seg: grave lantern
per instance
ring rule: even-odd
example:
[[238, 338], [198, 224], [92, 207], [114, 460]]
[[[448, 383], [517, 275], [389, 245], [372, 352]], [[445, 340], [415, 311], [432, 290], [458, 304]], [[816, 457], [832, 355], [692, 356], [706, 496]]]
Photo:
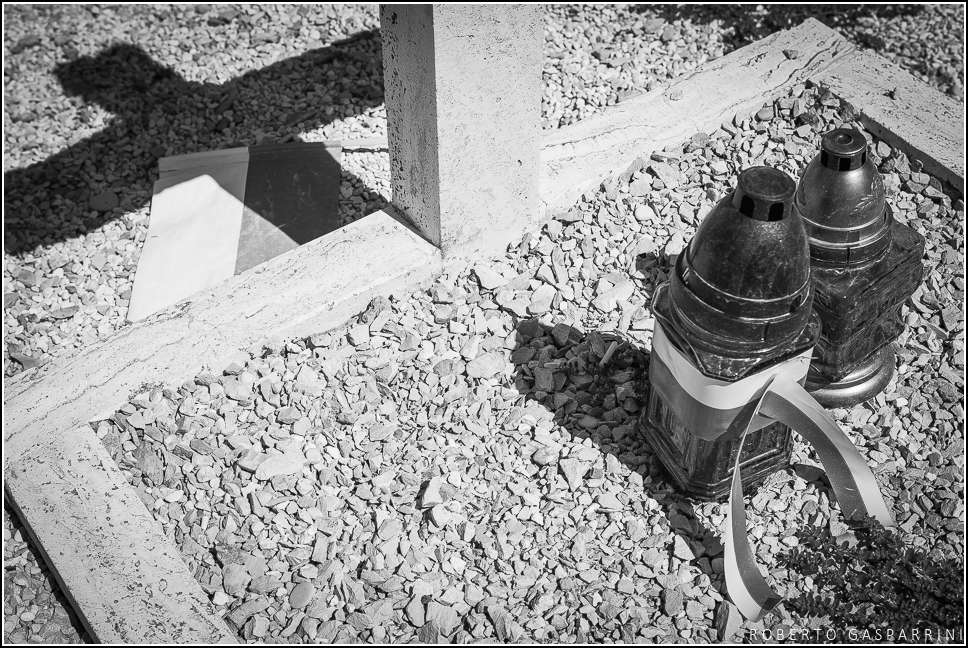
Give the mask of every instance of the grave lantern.
[[[793, 206], [796, 183], [786, 173], [769, 167], [756, 167], [741, 172], [736, 190], [721, 200], [704, 219], [688, 246], [678, 257], [670, 281], [659, 287], [652, 302], [656, 323], [650, 367], [651, 388], [647, 407], [641, 417], [641, 430], [683, 492], [704, 499], [720, 499], [728, 495], [734, 464], [741, 467], [742, 485], [747, 488], [788, 465], [791, 451], [790, 427], [759, 415], [749, 429], [737, 464], [741, 430], [732, 430], [736, 417], [721, 409], [708, 409], [691, 421], [685, 419], [694, 411], [681, 376], [694, 373], [697, 380], [715, 385], [736, 383], [753, 374], [762, 375], [773, 367], [789, 366], [791, 359], [800, 360], [801, 374], [792, 379], [801, 382], [821, 325], [811, 308], [813, 296], [808, 239], [802, 223]], [[756, 407], [755, 399], [742, 405]]]
[[884, 182], [868, 154], [868, 142], [860, 130], [840, 127], [823, 135], [820, 152], [803, 171], [794, 202], [809, 237], [815, 309], [822, 321], [822, 329], [805, 386], [825, 406], [848, 406], [867, 400], [882, 390], [892, 377], [895, 361], [892, 341], [904, 330], [900, 312], [902, 303], [921, 282], [924, 238], [908, 227], [895, 221], [885, 198]]
[[729, 597], [747, 619], [758, 620], [781, 599], [770, 587], [757, 565], [747, 534], [744, 491], [790, 463], [791, 425], [815, 449], [846, 520], [874, 518], [887, 527], [895, 524], [866, 461], [828, 412], [803, 388], [822, 324], [812, 305], [814, 294], [807, 232], [794, 202], [797, 184], [784, 172], [763, 166], [742, 171], [735, 190], [710, 211], [677, 261], [670, 280], [658, 288], [652, 302], [656, 320], [649, 371], [651, 388], [647, 406], [640, 418], [640, 429], [683, 492], [708, 501], [728, 497], [723, 567]]

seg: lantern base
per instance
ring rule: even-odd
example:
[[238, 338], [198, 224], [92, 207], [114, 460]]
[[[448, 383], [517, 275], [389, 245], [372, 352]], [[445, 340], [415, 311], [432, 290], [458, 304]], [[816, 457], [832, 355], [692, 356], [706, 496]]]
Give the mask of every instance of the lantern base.
[[895, 355], [892, 345], [888, 344], [872, 355], [868, 361], [838, 381], [833, 382], [827, 381], [811, 368], [806, 380], [805, 388], [822, 405], [827, 408], [850, 407], [873, 397], [884, 389], [893, 377], [895, 362]]
[[[689, 497], [708, 502], [723, 501], [729, 496], [732, 484], [732, 474], [739, 442], [735, 436], [706, 440], [700, 438], [684, 426], [653, 388], [647, 406], [639, 417], [639, 431], [644, 437], [680, 492]], [[748, 432], [740, 464], [743, 491], [750, 495], [773, 473], [784, 470], [791, 464], [792, 440], [790, 427], [777, 422]]]

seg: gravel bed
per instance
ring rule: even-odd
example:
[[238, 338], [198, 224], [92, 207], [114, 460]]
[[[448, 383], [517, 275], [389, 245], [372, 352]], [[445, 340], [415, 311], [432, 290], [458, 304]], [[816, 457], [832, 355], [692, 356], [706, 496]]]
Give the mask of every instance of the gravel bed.
[[[123, 326], [134, 271], [147, 227], [148, 204], [158, 156], [274, 140], [361, 139], [385, 134], [376, 6], [35, 6], [4, 7], [5, 152], [4, 347], [4, 377], [104, 338]], [[838, 13], [824, 6], [773, 8], [692, 7], [556, 6], [547, 9], [544, 120], [549, 129], [594, 114], [628, 93], [643, 90], [768, 33], [814, 15], [962, 100], [963, 48], [954, 36], [963, 31], [963, 8], [948, 6], [849, 9]], [[342, 222], [349, 222], [384, 205], [389, 194], [387, 152], [346, 151], [340, 207]], [[45, 587], [37, 573], [23, 571], [33, 592]], [[5, 607], [5, 628], [15, 626]], [[63, 617], [53, 604], [50, 616]]]
[[[215, 605], [245, 640], [302, 642], [363, 641], [710, 641], [739, 627], [736, 611], [723, 601], [722, 545], [725, 505], [693, 502], [677, 495], [635, 427], [646, 388], [652, 320], [648, 299], [703, 216], [745, 166], [768, 163], [797, 174], [815, 153], [820, 133], [851, 120], [837, 99], [803, 87], [763, 109], [643, 162], [496, 259], [444, 275], [429, 289], [397, 301], [378, 300], [345, 328], [299, 340], [269, 340], [240, 354], [229, 366], [206, 369], [181, 385], [151, 385], [95, 429], [182, 553]], [[958, 627], [961, 623], [964, 492], [963, 388], [964, 206], [939, 190], [940, 184], [884, 142], [875, 142], [873, 156], [882, 169], [896, 215], [926, 236], [926, 279], [904, 310], [897, 375], [885, 392], [866, 404], [832, 411], [872, 466], [900, 526], [896, 534], [845, 526], [810, 448], [797, 438], [792, 469], [776, 473], [749, 500], [750, 524], [758, 553], [787, 600], [769, 620], [741, 626], [777, 635], [795, 628], [834, 627], [861, 632], [880, 627]]]
[[543, 119], [546, 127], [565, 125], [596, 113], [630, 95], [641, 92], [691, 70], [702, 63], [782, 29], [791, 28], [811, 16], [838, 30], [862, 47], [873, 49], [954, 98], [964, 101], [964, 42], [957, 36], [964, 33], [965, 15], [962, 5], [744, 5], [712, 4], [704, 5], [559, 5], [548, 7], [546, 15]]
[[630, 95], [650, 90], [656, 85], [690, 71], [706, 61], [721, 56], [727, 51], [720, 21], [695, 22], [689, 18], [664, 16], [661, 9], [614, 5], [554, 5], [546, 8], [545, 31], [544, 93], [542, 105], [543, 124], [548, 129], [575, 122], [596, 113]]

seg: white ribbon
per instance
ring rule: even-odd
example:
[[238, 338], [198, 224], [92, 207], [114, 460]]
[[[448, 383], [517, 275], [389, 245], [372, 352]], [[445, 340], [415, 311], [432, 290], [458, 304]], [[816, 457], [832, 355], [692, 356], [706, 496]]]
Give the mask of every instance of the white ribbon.
[[[746, 518], [740, 469], [743, 445], [749, 432], [774, 421], [782, 422], [799, 432], [816, 450], [847, 520], [870, 515], [887, 527], [894, 527], [894, 521], [880, 493], [874, 477], [862, 456], [830, 415], [801, 385], [809, 366], [812, 349], [734, 382], [720, 380], [703, 375], [685, 355], [670, 342], [661, 325], [657, 323], [653, 339], [653, 353], [650, 370], [652, 377], [671, 373], [674, 385], [665, 380], [653, 381], [652, 388], [658, 389], [666, 403], [681, 420], [692, 422], [685, 427], [702, 438], [712, 440], [731, 430], [741, 430], [732, 477], [725, 541], [724, 568], [729, 597], [747, 619], [758, 620], [782, 599], [768, 586], [757, 565], [746, 532]], [[710, 426], [696, 426], [696, 421], [712, 421]]]
[[705, 375], [670, 342], [662, 326], [657, 321], [654, 333], [652, 347], [653, 355], [661, 358], [678, 382], [694, 399], [711, 408], [722, 410], [728, 410], [740, 407], [754, 400], [762, 393], [762, 389], [775, 379], [800, 382], [806, 377], [813, 351], [812, 347], [795, 357], [733, 382], [713, 378]]

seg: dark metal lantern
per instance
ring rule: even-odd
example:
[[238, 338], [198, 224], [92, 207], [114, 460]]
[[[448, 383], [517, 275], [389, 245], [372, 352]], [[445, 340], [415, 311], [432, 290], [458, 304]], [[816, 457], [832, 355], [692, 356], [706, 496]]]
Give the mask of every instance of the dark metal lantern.
[[[814, 344], [819, 333], [819, 321], [811, 308], [813, 295], [807, 235], [793, 205], [796, 184], [786, 173], [769, 167], [755, 167], [740, 173], [736, 190], [719, 202], [704, 219], [687, 248], [678, 257], [670, 281], [658, 287], [652, 307], [670, 342], [706, 376], [732, 382], [805, 351]], [[728, 493], [741, 430], [731, 430], [711, 442], [701, 439], [684, 427], [662, 397], [659, 381], [671, 379], [665, 373], [650, 371], [652, 387], [640, 427], [668, 471], [686, 493], [705, 499], [722, 499]], [[752, 488], [773, 472], [788, 466], [791, 448], [790, 428], [777, 422], [750, 432], [744, 445], [741, 466], [744, 488]]]
[[807, 166], [798, 185], [795, 202], [809, 237], [813, 284], [815, 291], [814, 307], [822, 320], [822, 334], [816, 347], [806, 386], [820, 403], [829, 406], [849, 406], [866, 400], [881, 391], [893, 376], [895, 360], [891, 343], [903, 329], [900, 311], [903, 302], [921, 282], [924, 238], [910, 228], [895, 221], [886, 200], [883, 180], [868, 154], [868, 141], [858, 129], [838, 128], [823, 135], [820, 152]]

